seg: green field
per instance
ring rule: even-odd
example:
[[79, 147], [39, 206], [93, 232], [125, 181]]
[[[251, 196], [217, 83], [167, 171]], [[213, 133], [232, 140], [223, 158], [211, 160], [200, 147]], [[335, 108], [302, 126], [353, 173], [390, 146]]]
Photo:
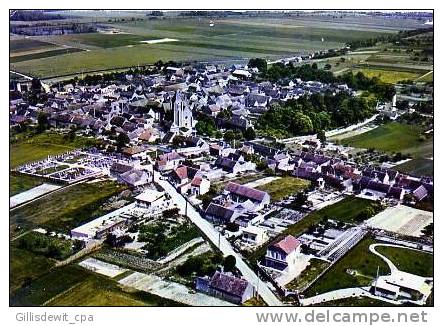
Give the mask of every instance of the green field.
[[41, 198], [31, 203], [11, 211], [10, 214], [10, 224], [12, 231], [18, 225], [23, 229], [28, 229], [34, 227], [41, 226], [66, 232], [75, 227], [103, 213], [100, 208], [103, 202], [112, 196], [122, 191], [124, 187], [113, 182], [107, 181], [105, 182], [93, 183], [89, 184], [85, 183], [77, 184], [66, 188], [62, 190]]
[[432, 177], [434, 173], [434, 161], [430, 159], [422, 159], [418, 158], [420, 159], [413, 159], [409, 161], [399, 165], [395, 166], [395, 169], [401, 172], [410, 174], [416, 176], [428, 176]]
[[10, 62], [13, 63], [24, 61], [43, 58], [56, 56], [61, 55], [83, 51], [82, 49], [72, 48], [67, 48], [65, 49], [58, 49], [41, 52], [32, 53], [28, 54], [21, 55], [17, 55], [10, 58]]
[[310, 183], [309, 181], [300, 179], [290, 176], [283, 177], [261, 186], [258, 186], [256, 189], [268, 192], [271, 197], [271, 201], [276, 202], [281, 200], [285, 198], [290, 195], [297, 193], [305, 189]]
[[433, 139], [427, 139], [422, 142], [419, 138], [422, 129], [415, 125], [411, 125], [395, 122], [382, 125], [368, 132], [342, 140], [341, 143], [352, 147], [369, 149], [370, 148], [386, 152], [400, 152], [406, 154], [410, 154], [415, 158], [425, 158], [433, 155]]
[[14, 292], [21, 288], [25, 284], [29, 284], [31, 280], [36, 278], [45, 273], [53, 266], [52, 260], [46, 258], [46, 257], [34, 254], [25, 250], [19, 249], [11, 245], [10, 252], [10, 293]]
[[396, 267], [402, 271], [418, 275], [425, 277], [434, 277], [433, 260], [433, 255], [419, 251], [402, 248], [386, 247], [378, 246], [375, 250], [381, 254], [385, 256], [393, 262]]
[[[394, 32], [395, 29], [376, 24], [369, 28], [364, 28], [355, 23], [351, 24], [339, 24], [327, 21], [314, 23], [303, 19], [255, 19], [247, 18], [218, 20], [214, 26], [210, 28], [208, 19], [188, 19], [145, 20], [141, 22], [127, 23], [112, 23], [112, 27], [120, 30], [120, 34], [95, 33], [38, 37], [43, 41], [53, 42], [64, 46], [90, 50], [81, 52], [11, 63], [11, 69], [46, 77], [64, 74], [81, 73], [81, 71], [116, 68], [154, 63], [159, 60], [166, 61], [215, 60], [237, 60], [241, 58], [262, 57], [273, 58], [291, 55], [302, 52], [321, 50], [340, 47], [349, 41], [368, 38]], [[173, 37], [177, 42], [153, 44], [140, 44], [140, 41]]]
[[29, 282], [27, 286], [20, 288], [11, 295], [10, 301], [12, 306], [21, 306], [25, 305], [34, 306], [39, 306], [43, 305], [52, 306], [169, 306], [180, 305], [175, 302], [161, 298], [151, 294], [129, 289], [124, 289], [119, 286], [117, 282], [108, 278], [88, 271], [77, 265], [70, 265], [54, 269], [39, 277]]
[[55, 48], [55, 45], [46, 42], [28, 38], [23, 38], [21, 39], [12, 39], [9, 44], [10, 48], [10, 52], [11, 54], [27, 52], [38, 51], [46, 50]]
[[45, 158], [49, 155], [57, 155], [78, 148], [94, 146], [97, 142], [94, 138], [75, 137], [74, 140], [70, 140], [60, 134], [53, 132], [48, 132], [36, 135], [26, 134], [19, 134], [10, 138], [10, 165], [12, 169], [22, 164], [40, 160]]
[[43, 183], [47, 181], [41, 178], [28, 175], [21, 174], [15, 173], [10, 173], [9, 182], [9, 192], [10, 196], [13, 196], [17, 194], [43, 184]]
[[395, 84], [401, 81], [408, 80], [415, 80], [423, 74], [405, 71], [390, 70], [378, 69], [365, 68], [363, 69], [352, 70], [355, 72], [353, 73], [362, 72], [366, 77], [371, 78], [376, 77], [380, 79], [381, 81], [386, 83]]
[[288, 227], [284, 232], [298, 237], [310, 227], [317, 224], [325, 219], [330, 219], [347, 223], [357, 223], [356, 219], [367, 207], [371, 207], [374, 205], [374, 201], [356, 197], [346, 197], [346, 198], [336, 203], [311, 213], [295, 224]]
[[[368, 248], [372, 244], [377, 242], [369, 237], [367, 237], [361, 241], [336, 263], [304, 293], [308, 297], [334, 290], [344, 288], [369, 285], [373, 279], [377, 274], [377, 267], [379, 266], [380, 275], [384, 275], [389, 273], [389, 267], [381, 258], [371, 253]], [[353, 276], [346, 272], [349, 269], [359, 272], [359, 275]]]

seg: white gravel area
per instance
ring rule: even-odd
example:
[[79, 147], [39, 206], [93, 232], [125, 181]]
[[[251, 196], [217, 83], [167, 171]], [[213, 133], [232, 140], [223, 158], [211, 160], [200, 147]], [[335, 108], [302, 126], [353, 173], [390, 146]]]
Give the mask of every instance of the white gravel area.
[[41, 185], [28, 190], [18, 194], [11, 197], [10, 198], [10, 208], [12, 208], [16, 206], [36, 198], [50, 192], [55, 190], [61, 188], [61, 186], [44, 183], [44, 184]]
[[269, 183], [275, 180], [277, 180], [281, 178], [282, 177], [267, 177], [260, 179], [244, 184], [244, 186], [251, 187], [251, 188], [255, 188]]
[[114, 277], [119, 275], [127, 271], [129, 271], [128, 270], [112, 264], [93, 258], [88, 258], [79, 263], [79, 265], [86, 269], [109, 277]]
[[366, 224], [372, 227], [377, 228], [410, 236], [421, 236], [421, 229], [433, 222], [433, 214], [434, 213], [402, 205], [390, 207], [368, 220]]

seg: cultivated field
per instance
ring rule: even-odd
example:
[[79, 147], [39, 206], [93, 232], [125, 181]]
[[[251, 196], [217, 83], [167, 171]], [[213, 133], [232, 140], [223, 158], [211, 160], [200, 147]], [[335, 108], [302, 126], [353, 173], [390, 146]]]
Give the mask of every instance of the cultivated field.
[[400, 152], [404, 154], [410, 154], [415, 158], [425, 158], [433, 156], [433, 139], [420, 140], [419, 136], [422, 131], [419, 126], [392, 122], [378, 127], [370, 131], [347, 139], [341, 140], [341, 143], [350, 146], [358, 148], [374, 149], [386, 152]]
[[[150, 64], [159, 60], [192, 61], [196, 60], [221, 61], [243, 60], [253, 57], [275, 58], [292, 56], [298, 53], [342, 47], [346, 42], [374, 37], [388, 33], [392, 33], [401, 28], [413, 28], [418, 23], [411, 21], [404, 22], [403, 26], [391, 25], [391, 22], [377, 20], [355, 19], [343, 23], [343, 19], [334, 20], [330, 18], [313, 20], [293, 17], [289, 19], [253, 18], [215, 20], [214, 26], [209, 26], [209, 19], [201, 18], [173, 19], [108, 22], [107, 25], [120, 31], [116, 34], [99, 33], [36, 37], [20, 40], [20, 42], [45, 42], [45, 46], [69, 47], [88, 51], [37, 58], [28, 57], [29, 60], [11, 63], [11, 69], [43, 77], [65, 74], [80, 73], [84, 71]], [[140, 42], [164, 38], [176, 38], [177, 42], [150, 44], [144, 44]], [[13, 46], [27, 47], [25, 43]]]

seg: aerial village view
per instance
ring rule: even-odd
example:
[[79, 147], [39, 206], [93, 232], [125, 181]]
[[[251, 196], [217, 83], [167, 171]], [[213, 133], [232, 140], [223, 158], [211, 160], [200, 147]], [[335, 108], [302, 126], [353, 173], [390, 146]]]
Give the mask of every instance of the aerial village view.
[[433, 238], [434, 175], [434, 91], [433, 76], [434, 44], [432, 11], [294, 11], [13, 10], [9, 11], [9, 207], [10, 223], [9, 300], [11, 306], [355, 306], [433, 306], [434, 282]]

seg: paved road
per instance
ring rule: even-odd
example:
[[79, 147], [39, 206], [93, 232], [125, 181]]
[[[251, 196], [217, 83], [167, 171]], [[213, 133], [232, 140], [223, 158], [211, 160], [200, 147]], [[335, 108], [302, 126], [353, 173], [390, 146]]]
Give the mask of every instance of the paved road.
[[369, 292], [361, 288], [346, 288], [332, 291], [322, 294], [317, 295], [309, 298], [300, 299], [300, 304], [303, 306], [311, 305], [329, 301], [330, 301], [352, 297], [368, 296]]
[[[208, 237], [210, 241], [220, 249], [224, 255], [231, 255], [235, 257], [237, 262], [236, 266], [241, 272], [245, 279], [256, 287], [260, 295], [269, 306], [282, 306], [282, 303], [263, 281], [262, 282], [243, 260], [241, 256], [233, 250], [230, 244], [209, 222], [202, 218], [200, 214], [194, 209], [192, 205], [188, 204], [187, 207], [187, 215], [192, 222]], [[174, 187], [169, 182], [164, 180], [160, 180], [160, 175], [158, 172], [154, 172], [154, 180], [160, 184], [171, 197], [181, 211], [184, 215], [186, 208], [186, 201], [184, 197], [178, 193]]]

